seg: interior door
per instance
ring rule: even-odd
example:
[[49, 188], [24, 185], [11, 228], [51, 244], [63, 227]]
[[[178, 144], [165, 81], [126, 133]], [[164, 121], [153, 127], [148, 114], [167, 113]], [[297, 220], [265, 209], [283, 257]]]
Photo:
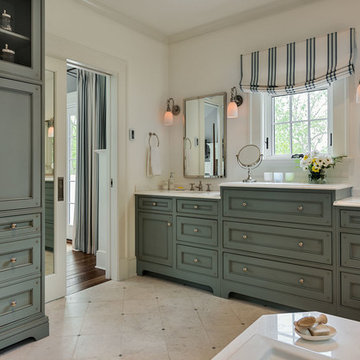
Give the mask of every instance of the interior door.
[[66, 198], [65, 190], [66, 186], [66, 89], [66, 62], [48, 57], [46, 57], [45, 66], [46, 70], [45, 75], [45, 123], [43, 136], [45, 137], [44, 154], [45, 198], [45, 268], [46, 272], [45, 283], [45, 301], [47, 302], [65, 296], [66, 292]]

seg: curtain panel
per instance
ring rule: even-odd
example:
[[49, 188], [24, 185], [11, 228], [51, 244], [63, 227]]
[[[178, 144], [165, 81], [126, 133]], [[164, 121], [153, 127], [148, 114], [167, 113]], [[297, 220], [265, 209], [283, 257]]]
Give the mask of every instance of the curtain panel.
[[249, 54], [240, 56], [240, 89], [244, 92], [263, 92], [280, 95], [297, 93], [326, 87], [336, 80], [349, 76], [354, 73], [355, 53], [355, 29], [352, 28], [346, 31], [329, 33], [325, 36], [315, 38], [313, 37], [301, 42], [293, 42], [289, 43], [284, 46], [270, 48], [264, 51], [255, 51]]

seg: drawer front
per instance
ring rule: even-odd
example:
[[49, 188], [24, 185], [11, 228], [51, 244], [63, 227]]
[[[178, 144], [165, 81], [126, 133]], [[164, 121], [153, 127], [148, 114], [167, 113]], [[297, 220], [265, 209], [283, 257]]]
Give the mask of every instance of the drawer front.
[[356, 268], [360, 268], [360, 235], [341, 233], [341, 265], [344, 266]]
[[352, 228], [356, 229], [360, 229], [360, 211], [346, 210], [341, 210], [340, 212], [340, 216], [341, 226], [344, 227]]
[[345, 273], [341, 273], [341, 304], [344, 306], [351, 307], [356, 309], [360, 309], [360, 276], [352, 274]]
[[230, 249], [241, 250], [265, 254], [321, 263], [328, 264], [332, 264], [332, 236], [331, 232], [314, 231], [289, 228], [273, 226], [257, 225], [235, 222], [224, 221], [223, 232], [224, 230], [224, 247]]
[[40, 262], [40, 238], [34, 238], [32, 239], [24, 240], [0, 244], [0, 282], [31, 274], [32, 273], [39, 272]]
[[145, 210], [149, 210], [162, 211], [171, 212], [173, 209], [173, 201], [171, 198], [153, 197], [139, 197], [139, 201], [138, 204], [140, 209]]
[[201, 245], [216, 246], [218, 245], [218, 224], [217, 220], [200, 219], [194, 218], [181, 217], [177, 217], [177, 240]]
[[186, 214], [190, 214], [211, 215], [216, 216], [218, 213], [218, 202], [216, 201], [193, 200], [192, 200], [178, 199], [177, 202], [177, 212]]
[[282, 263], [232, 254], [224, 253], [224, 279], [253, 286], [318, 300], [332, 303], [332, 273], [330, 271], [308, 267]]
[[202, 249], [194, 247], [189, 246], [177, 245], [177, 267], [179, 270], [183, 270], [192, 272], [203, 275], [214, 277], [218, 277], [218, 255], [217, 251], [211, 250]]
[[223, 196], [224, 204], [223, 214], [228, 217], [245, 218], [251, 219], [280, 221], [311, 224], [331, 225], [331, 215], [332, 207], [330, 194], [326, 194], [297, 192], [249, 190], [224, 190]]
[[36, 279], [5, 287], [6, 288], [0, 288], [0, 326], [16, 321], [34, 314], [40, 311], [40, 287], [41, 279]]
[[40, 233], [40, 225], [41, 223], [40, 214], [29, 214], [25, 215], [0, 218], [0, 242], [8, 242], [19, 237], [35, 235]]

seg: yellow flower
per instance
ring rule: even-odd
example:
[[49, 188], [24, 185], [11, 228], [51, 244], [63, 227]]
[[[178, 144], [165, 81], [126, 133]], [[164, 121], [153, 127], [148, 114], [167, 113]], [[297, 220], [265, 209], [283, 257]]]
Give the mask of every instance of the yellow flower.
[[312, 166], [312, 172], [318, 173], [319, 172], [319, 168], [318, 168], [314, 166]]
[[302, 158], [305, 160], [308, 159], [308, 155], [306, 155]]

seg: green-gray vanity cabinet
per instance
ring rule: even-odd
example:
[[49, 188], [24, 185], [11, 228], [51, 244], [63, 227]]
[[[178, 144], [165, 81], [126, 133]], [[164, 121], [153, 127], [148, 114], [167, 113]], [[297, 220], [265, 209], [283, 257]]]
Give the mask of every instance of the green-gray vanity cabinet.
[[12, 32], [1, 30], [0, 35], [0, 44], [1, 48], [7, 43], [10, 49], [15, 50], [15, 61], [12, 63], [0, 60], [0, 107], [1, 111], [0, 128], [0, 265], [0, 349], [28, 338], [39, 339], [49, 334], [48, 320], [45, 315], [44, 302], [44, 222], [43, 215], [44, 195], [42, 157], [43, 129], [44, 123], [43, 119], [44, 39], [44, 0], [12, 0], [1, 2], [2, 8], [12, 15], [14, 27]]
[[219, 252], [220, 247], [218, 218], [220, 201], [194, 198], [160, 197], [155, 197], [143, 195], [136, 195], [136, 241], [137, 273], [141, 275], [146, 272], [154, 273], [212, 288], [215, 295], [220, 295], [220, 283]]
[[360, 320], [360, 208], [352, 207], [336, 207], [337, 214], [338, 228], [337, 234], [338, 244], [338, 271], [339, 277], [338, 290], [340, 294], [338, 310], [339, 314], [348, 317], [355, 318]]
[[255, 185], [250, 188], [242, 187], [235, 188], [227, 187], [222, 188], [223, 241], [222, 246], [223, 274], [221, 284], [221, 295], [226, 298], [231, 293], [237, 293], [305, 310], [316, 310], [336, 313], [338, 295], [336, 288], [339, 279], [336, 273], [335, 248], [335, 212], [332, 205], [334, 201], [350, 195], [350, 189], [332, 190], [325, 190], [262, 188]]

